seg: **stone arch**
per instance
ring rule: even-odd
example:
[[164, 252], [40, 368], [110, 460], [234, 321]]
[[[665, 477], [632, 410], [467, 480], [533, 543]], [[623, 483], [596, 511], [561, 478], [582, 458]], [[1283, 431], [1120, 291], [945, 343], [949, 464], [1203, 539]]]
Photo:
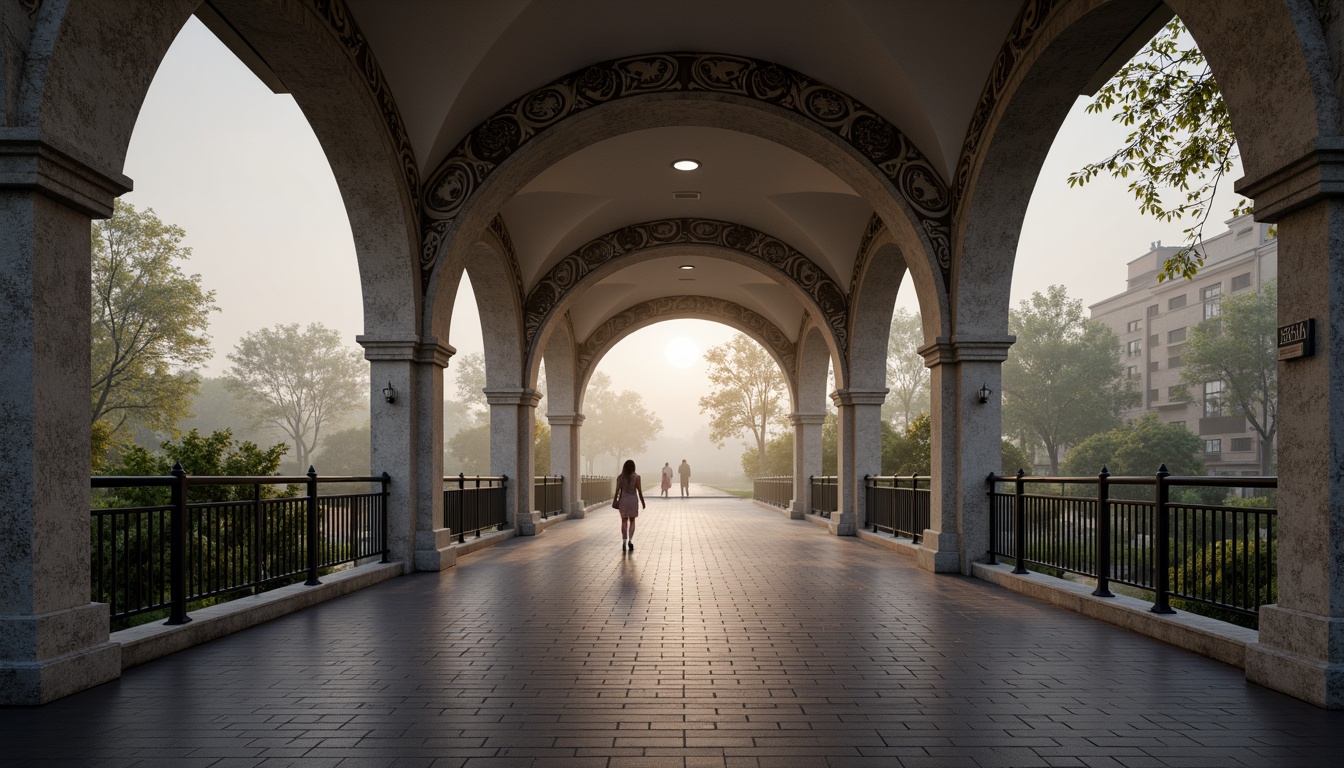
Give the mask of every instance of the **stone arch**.
[[797, 401], [795, 407], [797, 411], [812, 413], [825, 413], [828, 395], [828, 371], [834, 362], [830, 351], [825, 341], [823, 332], [814, 324], [808, 324], [800, 337], [797, 346]]
[[430, 177], [425, 186], [421, 262], [426, 288], [425, 324], [438, 328], [451, 308], [434, 275], [451, 273], [463, 262], [469, 243], [509, 198], [546, 167], [580, 149], [616, 135], [670, 125], [716, 127], [755, 135], [791, 148], [830, 169], [868, 201], [891, 230], [905, 253], [922, 255], [911, 267], [918, 291], [940, 298], [926, 303], [943, 307], [949, 271], [948, 228], [951, 195], [932, 167], [896, 128], [852, 98], [777, 65], [720, 54], [654, 54], [598, 64], [519, 98], [476, 128]]
[[906, 270], [904, 259], [894, 244], [886, 243], [874, 248], [852, 296], [850, 316], [850, 336], [851, 340], [848, 387], [865, 390], [880, 390], [886, 387], [886, 363], [890, 328], [898, 291]]
[[547, 391], [547, 410], [549, 414], [571, 414], [579, 412], [579, 394], [587, 381], [580, 362], [578, 345], [571, 325], [566, 315], [565, 322], [557, 324], [548, 337], [542, 356], [545, 363], [545, 375]]
[[521, 311], [515, 272], [510, 267], [510, 262], [501, 241], [488, 235], [480, 240], [454, 284], [460, 281], [460, 277], [464, 272], [469, 278], [480, 315], [480, 321], [483, 337], [487, 388], [506, 388], [529, 387], [535, 382], [535, 370], [528, 376], [524, 366], [525, 345], [520, 324]]
[[577, 357], [580, 391], [584, 391], [600, 360], [620, 341], [639, 330], [657, 323], [678, 319], [702, 319], [727, 325], [749, 336], [770, 354], [779, 366], [788, 386], [791, 404], [796, 402], [796, 347], [774, 323], [755, 312], [734, 302], [712, 297], [688, 295], [665, 297], [640, 303], [614, 314], [595, 329], [577, 348]]

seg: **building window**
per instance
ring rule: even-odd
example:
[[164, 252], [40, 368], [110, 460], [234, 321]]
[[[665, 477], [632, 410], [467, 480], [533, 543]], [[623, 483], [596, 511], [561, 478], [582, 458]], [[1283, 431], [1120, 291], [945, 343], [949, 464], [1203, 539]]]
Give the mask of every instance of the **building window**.
[[1221, 417], [1223, 413], [1223, 381], [1210, 381], [1203, 384], [1203, 417]]
[[[1185, 396], [1186, 388], [1182, 385], [1168, 386], [1168, 400], [1175, 402], [1180, 400]], [[1180, 425], [1183, 426], [1183, 421]]]
[[1157, 402], [1159, 399], [1159, 389], [1150, 389], [1148, 392], [1148, 401], [1151, 403]]
[[1252, 438], [1246, 437], [1240, 438], [1232, 438], [1230, 449], [1235, 452], [1244, 452], [1253, 450]]
[[1183, 367], [1183, 363], [1182, 356], [1176, 355], [1168, 358], [1168, 369], [1177, 369]]
[[1187, 296], [1184, 294], [1173, 297], [1168, 300], [1168, 309], [1173, 310], [1185, 307], [1187, 303]]
[[1251, 283], [1251, 273], [1246, 273], [1244, 274], [1233, 277], [1231, 281], [1231, 290], [1234, 291], [1245, 289], [1250, 287]]
[[1128, 366], [1126, 369], [1126, 379], [1133, 379], [1137, 377], [1138, 371], [1136, 366]]
[[1147, 307], [1146, 315], [1149, 319], [1157, 316], [1159, 311], [1159, 305], [1155, 304]]
[[1142, 344], [1141, 340], [1132, 340], [1127, 343], [1127, 354], [1130, 358], [1142, 355]]
[[1159, 361], [1150, 361], [1148, 364], [1148, 372], [1156, 372], [1160, 370]]
[[1168, 332], [1167, 339], [1168, 344], [1183, 342], [1186, 337], [1186, 328], [1182, 327]]
[[1160, 345], [1160, 334], [1153, 334], [1148, 337], [1148, 341], [1150, 349]]
[[1220, 314], [1221, 306], [1221, 298], [1222, 294], [1221, 283], [1217, 283], [1201, 290], [1201, 299], [1203, 303], [1203, 315], [1204, 319], [1208, 319], [1216, 317]]
[[1136, 332], [1140, 330], [1142, 321], [1140, 320], [1132, 320], [1134, 321], [1129, 321], [1126, 328], [1126, 332]]
[[1185, 428], [1187, 422], [1181, 421], [1171, 422], [1171, 424], [1176, 427]]
[[1206, 439], [1204, 442], [1204, 452], [1207, 454], [1221, 454], [1221, 439]]

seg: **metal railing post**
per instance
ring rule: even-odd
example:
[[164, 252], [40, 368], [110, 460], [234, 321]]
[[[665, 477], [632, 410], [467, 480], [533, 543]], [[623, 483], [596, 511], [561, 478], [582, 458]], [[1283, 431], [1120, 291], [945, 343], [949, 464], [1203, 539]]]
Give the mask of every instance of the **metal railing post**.
[[996, 553], [998, 546], [998, 530], [994, 491], [996, 473], [990, 472], [987, 478], [987, 485], [988, 489], [990, 522], [989, 531], [989, 547], [987, 563], [993, 565], [997, 564]]
[[501, 473], [500, 478], [500, 485], [498, 519], [499, 523], [498, 530], [502, 530], [508, 525], [507, 514], [507, 484], [508, 478], [506, 474]]
[[1026, 539], [1025, 528], [1024, 471], [1020, 468], [1015, 478], [1014, 529], [1014, 555], [1016, 563], [1012, 573], [1017, 574], [1024, 574], [1028, 572], [1025, 566]]
[[253, 590], [254, 595], [260, 594], [264, 571], [263, 533], [264, 521], [262, 506], [262, 500], [261, 483], [253, 485], [253, 523], [254, 527], [253, 544], [254, 576], [255, 583]]
[[187, 499], [186, 472], [179, 461], [173, 466], [171, 473], [175, 479], [171, 489], [170, 590], [170, 615], [166, 625], [180, 625], [190, 622], [191, 618], [187, 616]]
[[390, 474], [384, 471], [381, 476], [381, 496], [382, 504], [380, 525], [382, 556], [381, 563], [389, 563], [388, 525], [389, 511], [389, 496]]
[[1096, 540], [1097, 587], [1091, 595], [1108, 598], [1114, 596], [1109, 589], [1109, 577], [1111, 568], [1110, 557], [1110, 537], [1111, 519], [1109, 497], [1109, 481], [1110, 473], [1104, 465], [1098, 475], [1098, 510]]
[[459, 543], [465, 543], [465, 538], [464, 533], [466, 526], [466, 517], [465, 476], [463, 472], [460, 472], [458, 478], [458, 485], [459, 491], [457, 500], [459, 513]]
[[318, 575], [319, 552], [318, 547], [318, 507], [317, 496], [318, 492], [317, 473], [311, 464], [307, 474], [307, 520], [306, 541], [308, 578], [304, 585], [313, 586], [321, 584]]
[[1169, 488], [1167, 480], [1170, 474], [1164, 462], [1159, 468], [1156, 474], [1156, 496], [1155, 517], [1156, 537], [1155, 572], [1154, 576], [1155, 596], [1154, 605], [1150, 612], [1161, 614], [1172, 614], [1176, 612], [1169, 606], [1170, 529]]

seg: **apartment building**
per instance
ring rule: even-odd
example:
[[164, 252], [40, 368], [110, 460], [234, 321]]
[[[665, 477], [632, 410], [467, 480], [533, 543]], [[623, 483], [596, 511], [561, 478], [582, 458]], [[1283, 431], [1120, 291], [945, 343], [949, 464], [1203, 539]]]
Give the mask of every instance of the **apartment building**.
[[1187, 334], [1197, 324], [1220, 313], [1223, 299], [1256, 291], [1277, 276], [1277, 240], [1270, 236], [1269, 224], [1257, 223], [1249, 215], [1229, 219], [1227, 231], [1206, 240], [1202, 249], [1204, 264], [1193, 281], [1178, 279], [1159, 283], [1157, 277], [1165, 261], [1181, 249], [1153, 242], [1148, 252], [1128, 263], [1128, 285], [1125, 291], [1090, 306], [1091, 318], [1112, 327], [1122, 342], [1119, 353], [1125, 372], [1141, 395], [1140, 405], [1124, 413], [1130, 419], [1154, 412], [1164, 422], [1184, 426], [1202, 438], [1206, 465], [1211, 474], [1260, 474], [1260, 438], [1241, 413], [1219, 399], [1222, 381], [1201, 382], [1192, 404], [1180, 400], [1182, 355]]

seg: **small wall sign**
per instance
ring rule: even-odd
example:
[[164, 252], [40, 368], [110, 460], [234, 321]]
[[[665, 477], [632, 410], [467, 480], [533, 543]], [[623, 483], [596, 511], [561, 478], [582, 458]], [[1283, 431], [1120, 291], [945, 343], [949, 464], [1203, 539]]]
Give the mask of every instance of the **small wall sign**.
[[1314, 319], [1308, 319], [1278, 327], [1278, 360], [1283, 361], [1311, 357], [1314, 353]]

